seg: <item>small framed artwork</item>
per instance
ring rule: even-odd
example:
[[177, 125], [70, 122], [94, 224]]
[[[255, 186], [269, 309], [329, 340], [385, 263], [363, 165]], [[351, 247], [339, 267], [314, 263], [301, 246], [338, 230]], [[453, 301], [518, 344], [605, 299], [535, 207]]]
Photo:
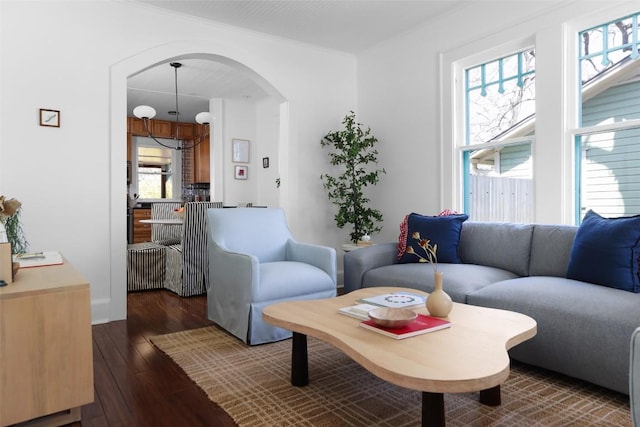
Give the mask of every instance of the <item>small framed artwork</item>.
[[60, 127], [60, 110], [43, 109], [39, 109], [39, 122], [40, 126], [53, 127]]
[[264, 168], [269, 168], [269, 157], [265, 157], [262, 159], [263, 167]]
[[249, 177], [247, 177], [248, 173], [248, 167], [246, 166], [242, 166], [236, 165], [235, 167], [235, 171], [234, 178], [236, 179], [245, 180]]
[[232, 141], [232, 158], [233, 162], [242, 163], [249, 163], [249, 146], [250, 140], [234, 139]]

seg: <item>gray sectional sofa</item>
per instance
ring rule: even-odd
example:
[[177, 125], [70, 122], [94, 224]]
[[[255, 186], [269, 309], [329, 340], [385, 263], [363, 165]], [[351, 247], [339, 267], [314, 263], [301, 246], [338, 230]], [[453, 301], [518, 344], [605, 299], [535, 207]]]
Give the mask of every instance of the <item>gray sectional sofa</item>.
[[[460, 233], [458, 252], [462, 264], [438, 264], [438, 270], [444, 273], [444, 289], [456, 302], [516, 311], [530, 316], [538, 322], [538, 333], [534, 338], [509, 350], [513, 359], [561, 373], [629, 395], [629, 357], [631, 336], [640, 323], [640, 294], [582, 281], [567, 279], [566, 275], [574, 240], [579, 227], [555, 225], [465, 222]], [[373, 245], [349, 252], [344, 257], [344, 290], [348, 292], [364, 287], [397, 286], [419, 289], [428, 292], [433, 291], [433, 270], [431, 265], [420, 263], [398, 264], [397, 242]]]

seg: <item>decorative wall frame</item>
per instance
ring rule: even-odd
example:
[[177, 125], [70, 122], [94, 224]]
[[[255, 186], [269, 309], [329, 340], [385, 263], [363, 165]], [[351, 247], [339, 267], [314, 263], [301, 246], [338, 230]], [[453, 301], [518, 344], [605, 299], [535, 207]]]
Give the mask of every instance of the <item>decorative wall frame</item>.
[[236, 165], [235, 168], [234, 178], [236, 179], [243, 180], [247, 180], [248, 178], [248, 166], [244, 166]]
[[51, 127], [60, 127], [60, 110], [43, 109], [39, 109], [39, 122], [40, 126]]
[[238, 163], [249, 163], [249, 150], [250, 140], [234, 139], [232, 141], [232, 161]]
[[262, 159], [263, 167], [264, 168], [269, 168], [269, 157], [265, 157]]

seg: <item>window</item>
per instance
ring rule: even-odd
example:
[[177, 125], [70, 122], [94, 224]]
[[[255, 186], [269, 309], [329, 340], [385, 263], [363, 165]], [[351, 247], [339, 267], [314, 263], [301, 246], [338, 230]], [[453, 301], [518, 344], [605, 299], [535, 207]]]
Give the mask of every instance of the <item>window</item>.
[[640, 65], [638, 49], [639, 39], [638, 22], [640, 14], [633, 14], [578, 32], [578, 42], [580, 47], [578, 55], [579, 82], [578, 117], [578, 128], [575, 133], [576, 155], [576, 180], [579, 189], [576, 193], [576, 223], [580, 222], [587, 210], [593, 209], [601, 215], [613, 217], [640, 214]]
[[[140, 200], [180, 199], [181, 195], [181, 158], [180, 151], [163, 147], [159, 145], [149, 138], [137, 137], [135, 140], [135, 162], [136, 166], [135, 181], [135, 185]], [[168, 142], [173, 143], [173, 139]]]
[[464, 211], [475, 221], [490, 221], [531, 222], [533, 218], [532, 161], [532, 146], [534, 130], [535, 98], [535, 49], [526, 49], [494, 60], [464, 69], [465, 117], [464, 146], [459, 147], [462, 159]]

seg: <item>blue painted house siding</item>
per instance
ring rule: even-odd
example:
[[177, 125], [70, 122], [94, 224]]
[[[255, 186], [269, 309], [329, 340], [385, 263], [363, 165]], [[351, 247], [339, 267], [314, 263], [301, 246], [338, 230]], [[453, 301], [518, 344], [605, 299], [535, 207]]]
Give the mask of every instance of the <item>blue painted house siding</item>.
[[[581, 196], [581, 210], [593, 209], [601, 215], [609, 217], [640, 214], [640, 129], [629, 129], [621, 131], [605, 132], [583, 137], [582, 166], [583, 192]], [[583, 126], [589, 126], [618, 122], [631, 119], [640, 119], [640, 81], [635, 81], [610, 88], [583, 104]]]
[[520, 145], [504, 147], [500, 152], [500, 175], [506, 177], [524, 179], [532, 179], [532, 167], [531, 144], [524, 144]]

